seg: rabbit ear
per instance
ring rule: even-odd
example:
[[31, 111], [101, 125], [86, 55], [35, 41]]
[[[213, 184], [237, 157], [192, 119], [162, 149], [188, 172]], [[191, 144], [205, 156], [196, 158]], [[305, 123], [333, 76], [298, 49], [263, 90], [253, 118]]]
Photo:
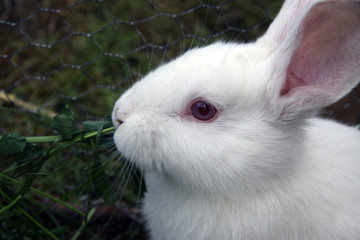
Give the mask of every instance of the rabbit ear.
[[305, 0], [299, 1], [287, 0], [278, 16], [274, 21], [265, 35], [258, 40], [258, 44], [265, 44], [266, 48], [273, 47], [271, 51], [273, 70], [271, 74], [269, 85], [272, 90], [269, 94], [277, 94], [284, 107], [283, 113], [292, 114], [308, 109], [323, 107], [335, 102], [348, 93], [360, 81], [360, 1], [325, 1], [321, 2]]

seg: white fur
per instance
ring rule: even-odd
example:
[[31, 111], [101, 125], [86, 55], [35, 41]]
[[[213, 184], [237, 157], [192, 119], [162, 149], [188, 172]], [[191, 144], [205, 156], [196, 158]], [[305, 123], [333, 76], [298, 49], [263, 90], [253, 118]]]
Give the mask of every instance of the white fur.
[[[148, 222], [148, 226], [152, 240], [163, 240], [316, 239], [360, 239], [360, 132], [355, 128], [315, 117], [318, 109], [336, 101], [358, 84], [360, 73], [360, 1], [302, 1], [288, 0], [267, 33], [253, 44], [218, 43], [189, 51], [182, 56], [150, 73], [121, 96], [114, 106], [113, 119], [116, 130], [114, 140], [119, 151], [128, 159], [144, 170], [147, 187], [143, 210]], [[219, 111], [218, 117], [212, 122], [201, 122], [187, 115], [188, 104], [196, 98], [204, 99], [214, 105]], [[341, 26], [340, 34], [328, 35]], [[315, 21], [320, 24], [317, 28], [312, 27]], [[329, 18], [333, 13], [339, 20]]]

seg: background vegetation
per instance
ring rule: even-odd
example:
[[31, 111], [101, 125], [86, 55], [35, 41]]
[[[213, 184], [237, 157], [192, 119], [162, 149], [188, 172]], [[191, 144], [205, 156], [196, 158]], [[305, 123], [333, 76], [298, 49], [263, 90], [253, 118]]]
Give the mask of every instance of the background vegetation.
[[[230, 41], [251, 41], [265, 31], [282, 4], [281, 0], [236, 0], [232, 1], [208, 0], [70, 0], [63, 1], [46, 0], [2, 0], [0, 4], [0, 135], [17, 134], [0, 140], [0, 239], [146, 239], [138, 206], [138, 201], [144, 188], [144, 183], [134, 167], [123, 161], [113, 148], [110, 131], [102, 132], [112, 125], [105, 116], [111, 113], [113, 103], [125, 89], [151, 69], [193, 47], [219, 40]], [[356, 123], [359, 110], [359, 93], [354, 92], [326, 113], [331, 116], [341, 116], [343, 121]], [[44, 136], [52, 136], [48, 138], [23, 138], [19, 136]]]

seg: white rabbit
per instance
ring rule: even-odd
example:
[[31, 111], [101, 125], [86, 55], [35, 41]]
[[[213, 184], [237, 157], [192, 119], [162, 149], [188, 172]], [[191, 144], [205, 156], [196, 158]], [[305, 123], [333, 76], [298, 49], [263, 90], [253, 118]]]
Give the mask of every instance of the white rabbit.
[[123, 156], [144, 170], [147, 189], [143, 208], [152, 240], [223, 240], [258, 239], [275, 240], [310, 239], [319, 240], [360, 239], [360, 132], [357, 128], [345, 126], [330, 120], [321, 119], [315, 116], [319, 109], [337, 101], [357, 85], [360, 78], [360, 1], [345, 1], [287, 0], [266, 34], [252, 44], [218, 43], [192, 50], [151, 72], [122, 95], [114, 105], [113, 120], [116, 129], [114, 140], [117, 148]]

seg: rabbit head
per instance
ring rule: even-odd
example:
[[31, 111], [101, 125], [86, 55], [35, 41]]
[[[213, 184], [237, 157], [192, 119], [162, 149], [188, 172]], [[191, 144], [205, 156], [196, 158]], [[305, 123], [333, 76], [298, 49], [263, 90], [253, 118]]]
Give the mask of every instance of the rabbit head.
[[125, 158], [133, 162], [146, 172], [153, 172], [186, 189], [221, 194], [226, 194], [266, 188], [269, 180], [286, 177], [300, 164], [297, 160], [303, 151], [302, 147], [305, 140], [303, 128], [310, 116], [318, 109], [336, 101], [349, 92], [357, 83], [360, 77], [360, 3], [356, 1], [287, 1], [265, 35], [253, 43], [241, 44], [219, 42], [205, 47], [193, 49], [174, 60], [157, 68], [135, 84], [120, 97], [115, 104], [112, 117], [116, 129], [114, 140], [117, 148]]

